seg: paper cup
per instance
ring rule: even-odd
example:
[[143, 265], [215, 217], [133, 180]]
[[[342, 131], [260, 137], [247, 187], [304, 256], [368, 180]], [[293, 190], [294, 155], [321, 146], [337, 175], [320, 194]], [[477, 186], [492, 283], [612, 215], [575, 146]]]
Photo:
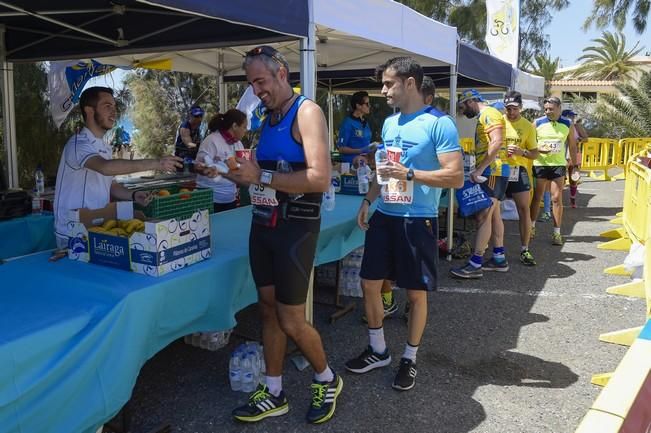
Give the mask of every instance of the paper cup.
[[402, 152], [402, 149], [398, 147], [390, 146], [391, 147], [387, 147], [387, 152], [388, 160], [399, 163], [400, 161], [401, 156]]
[[350, 171], [350, 163], [348, 162], [342, 162], [340, 166], [341, 168], [341, 174], [348, 174]]
[[235, 153], [238, 158], [241, 158], [247, 160], [251, 160], [252, 158], [251, 150], [249, 149], [245, 149], [243, 150], [236, 150], [236, 152]]

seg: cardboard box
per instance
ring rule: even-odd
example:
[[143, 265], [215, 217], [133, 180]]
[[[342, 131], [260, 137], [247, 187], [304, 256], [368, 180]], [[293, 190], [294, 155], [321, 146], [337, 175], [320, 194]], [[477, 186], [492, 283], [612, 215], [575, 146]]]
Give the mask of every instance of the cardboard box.
[[153, 276], [161, 276], [211, 257], [209, 212], [205, 210], [197, 211], [190, 218], [145, 221], [145, 232], [135, 232], [128, 237], [117, 236], [107, 233], [88, 231], [89, 227], [100, 225], [110, 219], [130, 219], [134, 217], [132, 202], [110, 203], [106, 208], [94, 210], [82, 209], [76, 211], [76, 221], [69, 226], [69, 244], [68, 257], [72, 260], [84, 261], [136, 272]]
[[359, 189], [357, 176], [351, 175], [341, 175], [341, 193], [348, 195], [365, 195], [359, 193]]

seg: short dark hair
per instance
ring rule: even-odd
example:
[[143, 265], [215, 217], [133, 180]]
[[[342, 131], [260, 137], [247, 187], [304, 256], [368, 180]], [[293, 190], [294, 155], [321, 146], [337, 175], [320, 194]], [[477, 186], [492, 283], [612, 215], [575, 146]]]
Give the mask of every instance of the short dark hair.
[[375, 74], [378, 81], [382, 81], [382, 75], [386, 70], [391, 69], [395, 71], [397, 76], [403, 80], [403, 81], [413, 76], [417, 86], [420, 90], [423, 80], [424, 73], [420, 64], [410, 57], [393, 57], [383, 64], [376, 67]]
[[424, 97], [429, 95], [434, 96], [435, 96], [435, 90], [436, 90], [434, 81], [431, 77], [427, 76], [424, 76], [423, 79], [420, 89], [421, 89], [421, 93]]
[[80, 97], [79, 104], [83, 120], [86, 122], [86, 114], [84, 108], [89, 107], [96, 108], [99, 98], [100, 93], [107, 93], [114, 97], [113, 89], [106, 87], [98, 86], [90, 87], [83, 91]]
[[241, 111], [237, 109], [230, 109], [224, 113], [219, 113], [212, 117], [208, 124], [208, 130], [211, 132], [225, 130], [231, 127], [233, 123], [240, 125], [247, 122], [247, 115]]
[[364, 99], [369, 97], [369, 96], [368, 92], [364, 91], [358, 91], [353, 94], [350, 101], [351, 107], [353, 111], [355, 110], [357, 105], [361, 105], [364, 103]]
[[261, 45], [247, 52], [246, 52], [242, 68], [245, 69], [254, 59], [259, 58], [271, 72], [276, 73], [281, 66], [285, 68], [289, 77], [289, 73], [290, 71], [288, 61], [279, 51], [272, 47], [267, 45]]

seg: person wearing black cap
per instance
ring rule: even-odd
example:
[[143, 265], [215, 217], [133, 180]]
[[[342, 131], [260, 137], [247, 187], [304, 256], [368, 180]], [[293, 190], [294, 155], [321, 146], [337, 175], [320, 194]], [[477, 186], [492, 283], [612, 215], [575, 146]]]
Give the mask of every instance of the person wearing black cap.
[[522, 102], [522, 95], [516, 91], [510, 91], [505, 94], [504, 101], [506, 114], [504, 116], [506, 124], [505, 132], [508, 156], [507, 160], [510, 167], [510, 175], [506, 193], [515, 201], [519, 217], [519, 227], [521, 243], [520, 261], [526, 266], [534, 266], [536, 263], [529, 249], [531, 224], [530, 217], [530, 196], [531, 184], [529, 174], [530, 167], [539, 154], [537, 146], [536, 131], [531, 122], [521, 116]]
[[175, 155], [185, 159], [186, 158], [195, 159], [201, 140], [200, 128], [205, 112], [200, 106], [194, 106], [190, 109], [188, 118], [180, 126], [177, 135], [175, 146]]

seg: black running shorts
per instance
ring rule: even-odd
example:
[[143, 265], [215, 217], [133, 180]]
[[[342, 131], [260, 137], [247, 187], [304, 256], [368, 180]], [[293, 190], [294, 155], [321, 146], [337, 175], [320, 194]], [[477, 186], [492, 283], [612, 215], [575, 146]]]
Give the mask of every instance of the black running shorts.
[[395, 279], [397, 286], [407, 289], [428, 290], [435, 290], [437, 285], [438, 240], [437, 218], [399, 217], [386, 215], [379, 211], [375, 211], [369, 222], [369, 228], [366, 233], [363, 258], [360, 273], [361, 278], [371, 280]]
[[[506, 190], [507, 196], [509, 196], [515, 193], [526, 192], [531, 190], [531, 184], [529, 178], [528, 173], [525, 167], [520, 166], [519, 171], [518, 180], [513, 182], [509, 182]], [[513, 167], [510, 169], [513, 170]]]
[[508, 183], [508, 177], [494, 176], [489, 176], [487, 180], [480, 184], [482, 189], [489, 197], [497, 199], [499, 201], [503, 201], [505, 197]]
[[313, 265], [320, 227], [320, 219], [314, 220], [287, 220], [279, 219], [277, 227], [271, 228], [252, 223], [249, 240], [250, 264], [253, 278], [257, 288], [268, 286], [275, 286], [275, 297], [278, 302], [288, 305], [300, 305], [306, 302], [309, 280]]
[[565, 177], [566, 173], [566, 166], [533, 166], [534, 173], [534, 177], [548, 180], [552, 180], [556, 179], [560, 177]]

